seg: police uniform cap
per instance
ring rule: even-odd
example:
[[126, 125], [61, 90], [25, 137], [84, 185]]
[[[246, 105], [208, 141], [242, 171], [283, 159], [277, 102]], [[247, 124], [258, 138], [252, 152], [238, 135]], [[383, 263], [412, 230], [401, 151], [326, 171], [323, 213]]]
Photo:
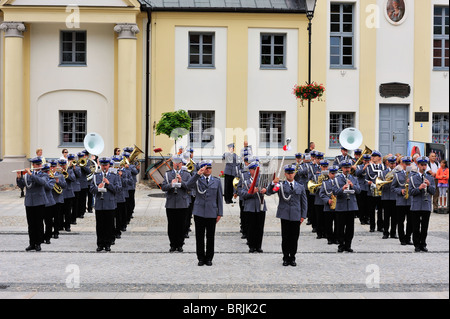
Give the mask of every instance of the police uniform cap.
[[111, 160], [110, 159], [106, 157], [103, 157], [99, 159], [99, 163], [104, 164], [110, 164]]
[[340, 163], [340, 167], [350, 167], [352, 166], [352, 162], [347, 160], [345, 160]]
[[377, 156], [381, 157], [382, 155], [379, 151], [375, 150], [372, 152], [372, 158], [373, 156]]
[[425, 156], [422, 156], [417, 158], [417, 163], [422, 164], [420, 163], [424, 163], [428, 164], [429, 162], [429, 158]]
[[250, 163], [248, 167], [250, 169], [255, 169], [259, 166], [258, 162], [254, 161]]
[[41, 168], [42, 171], [49, 171], [50, 169], [50, 165], [49, 163], [45, 163]]
[[395, 156], [392, 156], [387, 159], [389, 161], [387, 162], [394, 163], [398, 160], [397, 159]]
[[295, 166], [291, 165], [285, 165], [284, 167], [284, 171], [287, 172], [294, 172], [295, 170]]
[[402, 157], [402, 162], [407, 163], [411, 163], [412, 161], [411, 157], [409, 156], [406, 156]]
[[38, 164], [42, 163], [42, 158], [40, 157], [35, 157], [30, 160], [33, 164]]
[[71, 154], [73, 153], [70, 154], [69, 153], [67, 158], [70, 160], [71, 160], [75, 158], [75, 154]]
[[329, 165], [328, 161], [324, 160], [321, 160], [320, 162], [320, 166], [328, 166]]

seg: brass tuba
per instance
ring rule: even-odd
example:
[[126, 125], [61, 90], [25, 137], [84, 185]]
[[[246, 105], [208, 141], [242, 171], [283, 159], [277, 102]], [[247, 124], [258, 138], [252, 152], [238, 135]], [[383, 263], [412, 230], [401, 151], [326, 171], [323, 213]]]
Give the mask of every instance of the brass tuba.
[[130, 155], [129, 159], [129, 163], [130, 163], [137, 166], [138, 165], [138, 161], [137, 158], [139, 155], [144, 153], [140, 148], [135, 145], [134, 146], [132, 153]]
[[195, 163], [192, 159], [191, 157], [189, 162], [186, 166], [188, 172], [191, 173], [195, 170]]

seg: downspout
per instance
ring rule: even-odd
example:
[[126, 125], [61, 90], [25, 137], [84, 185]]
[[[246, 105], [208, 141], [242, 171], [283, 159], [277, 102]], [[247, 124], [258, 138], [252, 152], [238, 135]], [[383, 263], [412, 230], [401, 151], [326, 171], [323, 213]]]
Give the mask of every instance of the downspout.
[[145, 173], [144, 176], [144, 180], [148, 180], [147, 172], [149, 165], [149, 135], [150, 123], [149, 125], [150, 119], [150, 37], [151, 15], [151, 7], [145, 4], [145, 10], [147, 13], [147, 19], [148, 17], [146, 28], [146, 85], [145, 91], [146, 96], [145, 117], [145, 158], [144, 169]]

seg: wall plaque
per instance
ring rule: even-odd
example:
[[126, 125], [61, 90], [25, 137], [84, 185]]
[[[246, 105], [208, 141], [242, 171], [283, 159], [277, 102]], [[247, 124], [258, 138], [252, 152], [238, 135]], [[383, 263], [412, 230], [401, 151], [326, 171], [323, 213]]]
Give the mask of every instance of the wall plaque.
[[411, 86], [407, 84], [399, 83], [393, 82], [395, 83], [389, 83], [381, 84], [379, 89], [380, 95], [380, 96], [384, 98], [395, 97], [405, 98], [409, 96], [411, 92]]
[[415, 112], [415, 122], [429, 122], [429, 112]]

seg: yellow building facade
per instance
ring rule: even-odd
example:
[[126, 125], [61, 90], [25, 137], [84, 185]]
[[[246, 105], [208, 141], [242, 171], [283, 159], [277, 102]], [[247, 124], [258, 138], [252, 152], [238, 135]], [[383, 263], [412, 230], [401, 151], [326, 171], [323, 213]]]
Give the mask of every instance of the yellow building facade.
[[[308, 82], [308, 20], [305, 13], [305, 1], [255, 1], [241, 2], [185, 0], [176, 2], [161, 0], [63, 1], [56, 6], [53, 0], [36, 7], [31, 0], [4, 0], [0, 3], [1, 19], [1, 125], [0, 170], [3, 182], [10, 182], [11, 169], [22, 168], [38, 147], [43, 147], [46, 158], [59, 158], [64, 147], [75, 153], [84, 149], [77, 132], [98, 132], [105, 140], [104, 156], [111, 156], [113, 148], [136, 145], [147, 150], [149, 157], [157, 157], [152, 148], [162, 148], [165, 155], [176, 152], [173, 140], [164, 135], [156, 136], [154, 127], [164, 113], [182, 109], [188, 111], [192, 119], [192, 131], [177, 143], [194, 148], [196, 157], [220, 159], [228, 144], [234, 142], [238, 151], [246, 139], [259, 156], [291, 156], [308, 148], [308, 108], [297, 101], [292, 92], [294, 85]], [[406, 152], [406, 141], [448, 143], [448, 3], [442, 0], [403, 0], [401, 19], [391, 18], [392, 1], [379, 0], [343, 1], [318, 0], [312, 22], [312, 45], [311, 68], [312, 80], [326, 87], [324, 98], [311, 104], [310, 135], [318, 150], [333, 158], [340, 153], [339, 132], [350, 126], [358, 128], [363, 136], [363, 144], [386, 153]], [[73, 64], [62, 63], [66, 46], [72, 42]], [[290, 152], [283, 153], [282, 147], [288, 137], [292, 139]], [[77, 54], [86, 61], [77, 64]]]

